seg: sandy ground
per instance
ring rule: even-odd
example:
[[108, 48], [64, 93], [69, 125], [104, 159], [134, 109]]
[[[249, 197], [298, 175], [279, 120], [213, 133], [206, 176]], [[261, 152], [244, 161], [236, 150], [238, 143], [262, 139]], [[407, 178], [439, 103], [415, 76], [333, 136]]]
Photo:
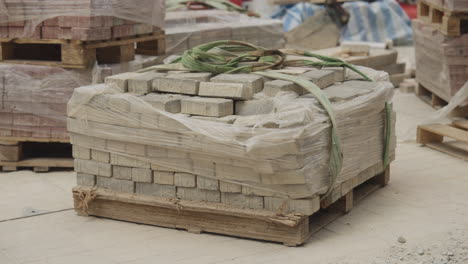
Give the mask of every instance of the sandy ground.
[[399, 139], [396, 161], [392, 163], [391, 180], [388, 186], [375, 192], [360, 203], [348, 214], [338, 219], [312, 237], [306, 245], [296, 248], [291, 248], [278, 244], [207, 234], [198, 235], [182, 231], [97, 218], [76, 216], [72, 208], [71, 188], [75, 185], [73, 172], [57, 172], [38, 174], [27, 171], [0, 174], [0, 264], [35, 263], [96, 263], [100, 264], [113, 263], [291, 263], [436, 263], [468, 263], [468, 163], [411, 142], [401, 142], [413, 137], [415, 125], [432, 113], [432, 109], [413, 96], [396, 92], [395, 108], [398, 113], [397, 132]]

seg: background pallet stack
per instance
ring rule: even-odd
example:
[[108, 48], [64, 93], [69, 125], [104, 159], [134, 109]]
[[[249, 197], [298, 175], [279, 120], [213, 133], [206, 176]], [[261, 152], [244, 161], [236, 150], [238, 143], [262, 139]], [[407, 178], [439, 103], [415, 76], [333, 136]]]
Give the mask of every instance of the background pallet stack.
[[[49, 167], [73, 167], [71, 160], [61, 159], [50, 159], [47, 154], [57, 157], [65, 157], [71, 153], [70, 147], [65, 144], [57, 147], [64, 149], [54, 154], [42, 150], [48, 146], [26, 142], [54, 142], [63, 143], [70, 142], [66, 127], [66, 104], [75, 88], [85, 85], [103, 82], [104, 77], [119, 73], [138, 70], [155, 64], [162, 59], [157, 56], [165, 53], [164, 24], [164, 0], [139, 0], [131, 4], [127, 1], [115, 0], [104, 2], [92, 0], [80, 0], [71, 2], [57, 1], [20, 1], [0, 0], [0, 91], [2, 95], [0, 103], [0, 168], [6, 171], [15, 170], [19, 167], [30, 167], [45, 170]], [[134, 5], [147, 6], [145, 10]]]
[[[414, 39], [414, 43], [416, 55], [416, 78], [419, 84], [416, 90], [416, 94], [421, 98], [428, 102], [433, 106], [443, 106], [447, 104], [453, 96], [464, 84], [468, 79], [468, 52], [467, 48], [468, 42], [468, 28], [465, 22], [468, 20], [468, 6], [466, 1], [458, 0], [439, 1], [433, 0], [421, 0], [418, 5], [418, 20], [413, 20]], [[468, 113], [468, 108], [462, 109], [463, 112]]]
[[[386, 103], [390, 102], [393, 95], [393, 86], [378, 71], [366, 70], [377, 82], [360, 81], [356, 74], [347, 73], [341, 68], [319, 69], [311, 68], [291, 68], [287, 70], [315, 83], [322, 89], [333, 105], [344, 156], [343, 168], [335, 182], [330, 183], [329, 167], [330, 151], [330, 123], [327, 115], [308, 91], [289, 81], [274, 80], [254, 74], [218, 74], [171, 70], [178, 64], [148, 69], [145, 73], [127, 73], [108, 77], [105, 84], [77, 88], [68, 104], [68, 129], [71, 134], [78, 186], [74, 190], [76, 210], [80, 213], [151, 224], [202, 231], [211, 231], [296, 244], [304, 242], [303, 234], [298, 238], [298, 231], [289, 231], [277, 238], [273, 235], [282, 225], [265, 224], [254, 232], [249, 233], [239, 226], [238, 218], [224, 216], [224, 220], [206, 219], [209, 211], [223, 214], [235, 210], [250, 219], [245, 228], [249, 229], [258, 218], [268, 221], [289, 219], [304, 219], [320, 209], [320, 196], [333, 186], [329, 199], [332, 203], [347, 194], [357, 185], [385, 171], [382, 158], [386, 152], [393, 161], [396, 141], [393, 132], [387, 134], [389, 141], [386, 145], [385, 127], [394, 131], [394, 113], [385, 111]], [[143, 205], [138, 202], [146, 203], [149, 214], [138, 211]], [[190, 214], [190, 206], [198, 207], [198, 213]], [[124, 202], [127, 208], [121, 208], [118, 202]], [[284, 219], [278, 219], [277, 215], [287, 215]], [[299, 228], [291, 223], [291, 229]], [[232, 226], [226, 227], [230, 222], [235, 222]]]

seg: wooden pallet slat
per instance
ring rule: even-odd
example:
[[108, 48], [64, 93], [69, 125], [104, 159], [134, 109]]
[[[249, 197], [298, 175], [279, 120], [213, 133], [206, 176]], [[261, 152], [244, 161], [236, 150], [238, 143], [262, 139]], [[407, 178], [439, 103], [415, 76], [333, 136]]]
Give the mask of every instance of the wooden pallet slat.
[[164, 31], [159, 31], [151, 34], [101, 41], [84, 41], [62, 40], [26, 39], [0, 39], [0, 61], [6, 63], [41, 65], [77, 69], [83, 69], [91, 67], [97, 61], [101, 63], [117, 63], [129, 61], [134, 59], [135, 54], [160, 55], [165, 54], [165, 36]]
[[437, 29], [447, 36], [459, 36], [463, 34], [468, 33], [468, 13], [464, 12], [460, 12], [448, 10], [440, 6], [422, 0], [418, 2], [418, 18], [426, 22], [430, 23], [433, 27]]
[[[224, 204], [183, 200], [134, 194], [119, 193], [103, 189], [96, 189], [89, 187], [74, 187], [73, 192], [75, 210], [79, 216], [94, 216], [145, 224], [186, 230], [193, 233], [199, 233], [206, 232], [282, 243], [287, 246], [298, 246], [303, 244], [316, 232], [340, 216], [350, 211], [355, 203], [361, 200], [377, 189], [387, 184], [389, 179], [389, 167], [384, 172], [371, 176], [363, 176], [358, 181], [351, 179], [337, 186], [336, 189], [343, 189], [343, 185], [350, 186], [349, 191], [317, 212], [310, 216], [296, 214], [278, 215], [274, 212], [264, 210], [244, 209], [232, 207]], [[87, 204], [86, 211], [82, 206], [81, 196], [93, 191], [97, 196]]]
[[[468, 161], [468, 130], [466, 130], [467, 126], [468, 126], [466, 121], [456, 121], [451, 125], [436, 124], [424, 125], [418, 126], [417, 131], [417, 142], [431, 148]], [[444, 142], [444, 137], [447, 137], [457, 141], [455, 142]]]
[[[419, 82], [415, 89], [415, 95], [421, 99], [424, 102], [428, 104], [435, 109], [439, 109], [447, 105], [448, 105], [449, 102], [444, 99], [437, 94], [431, 91], [425, 87], [420, 83]], [[463, 106], [465, 107], [457, 107], [455, 110], [459, 115], [464, 116], [468, 115], [468, 106]]]

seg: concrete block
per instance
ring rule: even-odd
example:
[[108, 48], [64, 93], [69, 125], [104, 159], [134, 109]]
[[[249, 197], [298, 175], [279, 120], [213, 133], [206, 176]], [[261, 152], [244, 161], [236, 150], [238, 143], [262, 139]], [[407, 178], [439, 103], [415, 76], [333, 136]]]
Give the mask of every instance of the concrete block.
[[211, 202], [217, 202], [217, 203], [221, 202], [221, 195], [219, 191], [209, 190], [203, 190], [195, 188], [194, 188], [177, 187], [177, 198], [184, 200], [202, 201]]
[[181, 95], [167, 94], [158, 94], [152, 93], [144, 96], [140, 98], [149, 104], [156, 109], [165, 111], [171, 113], [180, 113], [181, 107], [180, 99], [185, 97]]
[[199, 175], [201, 175], [209, 177], [214, 177], [215, 175], [215, 163], [212, 161], [204, 159], [193, 159], [193, 157], [192, 156], [193, 162], [193, 170], [194, 174]]
[[92, 149], [91, 152], [91, 159], [99, 162], [108, 163], [110, 162], [110, 153], [108, 152], [101, 151]]
[[164, 78], [158, 78], [153, 81], [153, 89], [154, 91], [174, 93], [194, 95], [198, 94], [198, 91], [200, 82], [196, 80], [176, 78], [162, 77]]
[[216, 164], [215, 169], [216, 167], [216, 177], [220, 179], [234, 180], [254, 182], [260, 182], [260, 174], [255, 171], [254, 169], [245, 167], [234, 166], [226, 164]]
[[113, 177], [118, 179], [131, 180], [132, 180], [132, 169], [131, 167], [117, 166], [114, 165], [112, 169], [113, 171]]
[[346, 78], [346, 68], [342, 67], [323, 67], [322, 70], [333, 71], [334, 73], [335, 82], [343, 82]]
[[[299, 76], [303, 78], [309, 80], [322, 89], [334, 84], [335, 80], [335, 74], [333, 71], [323, 70], [313, 69]], [[304, 93], [308, 93], [308, 91], [304, 91]]]
[[112, 166], [111, 164], [98, 162], [97, 161], [87, 160], [75, 159], [74, 161], [75, 171], [84, 173], [89, 174], [97, 175], [107, 177], [111, 177], [112, 175]]
[[263, 77], [253, 74], [220, 74], [212, 78], [211, 77], [211, 82], [233, 83], [241, 83], [252, 89], [254, 93], [257, 93], [263, 90]]
[[139, 94], [146, 94], [152, 91], [152, 84], [155, 79], [160, 78], [165, 76], [165, 74], [164, 73], [154, 72], [149, 72], [147, 73], [142, 73], [141, 75], [130, 77], [128, 80], [128, 91], [132, 93]]
[[174, 183], [176, 186], [185, 187], [196, 187], [197, 180], [196, 179], [197, 177], [193, 174], [188, 173], [176, 172], [174, 175]]
[[212, 98], [193, 97], [189, 98], [185, 98], [181, 100], [181, 112], [187, 114], [207, 116], [217, 117], [221, 117], [233, 114], [233, 101], [229, 99]]
[[223, 204], [227, 204], [232, 205], [236, 207], [243, 208], [260, 209], [264, 209], [264, 204], [263, 197], [259, 196], [249, 196], [241, 194], [235, 193], [221, 193], [221, 201]]
[[174, 185], [174, 172], [162, 171], [155, 171], [157, 170], [153, 171], [154, 182], [158, 184], [167, 185]]
[[117, 112], [126, 113], [130, 112], [131, 108], [131, 103], [128, 99], [127, 97], [122, 96], [122, 94], [112, 94], [108, 95], [105, 95], [106, 101], [107, 104], [110, 109]]
[[139, 194], [156, 196], [165, 197], [170, 197], [168, 198], [176, 197], [176, 187], [171, 185], [162, 185], [151, 183], [136, 182], [135, 187], [135, 193]]
[[111, 164], [114, 165], [125, 166], [130, 167], [149, 168], [150, 168], [150, 163], [144, 161], [113, 153], [111, 153]]
[[133, 181], [140, 182], [149, 182], [149, 183], [153, 182], [153, 178], [152, 171], [151, 169], [135, 168], [132, 168], [131, 171], [131, 176]]
[[151, 146], [147, 146], [147, 156], [153, 158], [167, 158], [168, 156], [168, 151], [166, 148]]
[[198, 189], [215, 190], [219, 190], [219, 180], [209, 178], [201, 176], [197, 176], [197, 187]]
[[284, 203], [285, 213], [297, 213], [307, 215], [311, 215], [320, 209], [320, 199], [317, 197], [306, 199], [300, 199], [294, 200], [282, 198], [274, 197], [264, 197], [264, 208], [273, 211], [277, 211]]
[[84, 147], [93, 148], [105, 149], [106, 147], [106, 140], [104, 139], [93, 137], [88, 136], [74, 133], [70, 133], [70, 140], [73, 145], [76, 145]]
[[96, 185], [98, 188], [102, 188], [107, 189], [118, 192], [133, 193], [134, 193], [135, 187], [135, 186], [134, 182], [130, 181], [112, 178], [100, 177], [98, 176], [96, 180]]
[[144, 145], [132, 143], [125, 143], [125, 153], [130, 154], [132, 154], [140, 156], [145, 156], [146, 154], [146, 149]]
[[232, 183], [224, 181], [220, 181], [219, 185], [221, 193], [241, 193], [242, 191], [242, 186], [239, 184]]
[[105, 83], [109, 85], [110, 87], [115, 89], [120, 92], [128, 92], [128, 79], [136, 77], [142, 75], [141, 73], [129, 72], [125, 73], [123, 73], [111, 76], [105, 78]]
[[216, 117], [198, 116], [191, 116], [191, 118], [202, 120], [215, 122], [229, 124], [233, 124], [238, 117], [237, 115], [228, 115], [230, 116], [225, 116], [220, 118]]
[[111, 140], [107, 140], [107, 142], [106, 149], [110, 151], [121, 152], [125, 152], [125, 143], [121, 141]]
[[76, 177], [77, 183], [77, 185], [82, 186], [86, 186], [91, 187], [95, 186], [96, 182], [96, 176], [91, 174], [81, 173], [77, 173], [77, 179]]
[[252, 99], [254, 93], [253, 88], [241, 83], [232, 83], [210, 82], [201, 82], [200, 85], [198, 94], [201, 96], [209, 97], [228, 98], [242, 100], [248, 100]]
[[72, 154], [75, 159], [80, 159], [87, 160], [91, 159], [91, 150], [88, 148], [82, 147], [77, 145], [73, 145], [72, 148]]
[[293, 82], [281, 80], [273, 80], [275, 81], [270, 81], [265, 83], [263, 93], [264, 91], [265, 95], [273, 97], [274, 95], [275, 97], [278, 92], [294, 92], [298, 94], [298, 95], [302, 95], [303, 93], [303, 88]]
[[210, 73], [205, 73], [203, 72], [199, 73], [185, 72], [183, 73], [176, 73], [168, 74], [168, 77], [172, 78], [183, 79], [187, 79], [194, 80], [202, 82], [208, 82], [211, 78], [214, 75]]
[[235, 114], [239, 116], [246, 116], [259, 115], [273, 113], [275, 108], [274, 103], [272, 99], [263, 99], [259, 100], [241, 101], [236, 101], [235, 104]]

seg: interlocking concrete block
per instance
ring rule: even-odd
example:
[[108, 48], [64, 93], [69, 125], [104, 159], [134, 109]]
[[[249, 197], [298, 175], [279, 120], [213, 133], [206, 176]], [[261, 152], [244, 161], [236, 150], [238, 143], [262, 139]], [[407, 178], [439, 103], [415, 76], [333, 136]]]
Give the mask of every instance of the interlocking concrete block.
[[232, 183], [224, 181], [220, 181], [219, 188], [220, 186], [220, 191], [223, 193], [241, 193], [242, 189], [242, 186], [239, 184]]
[[105, 149], [106, 147], [106, 140], [104, 139], [82, 135], [83, 134], [70, 133], [70, 140], [73, 145], [76, 145], [84, 147], [93, 148]]
[[112, 175], [112, 166], [111, 164], [98, 162], [97, 161], [87, 160], [75, 159], [74, 161], [75, 171], [84, 173], [89, 174], [97, 175], [107, 177], [111, 177]]
[[177, 187], [177, 198], [184, 200], [200, 201], [213, 202], [221, 202], [221, 195], [219, 191], [209, 190], [203, 190], [195, 188], [194, 188]]
[[256, 182], [260, 182], [260, 174], [251, 168], [235, 166], [230, 165], [226, 164], [216, 164], [215, 169], [216, 167], [216, 177], [220, 179], [234, 180], [245, 181]]
[[110, 153], [108, 152], [101, 151], [92, 149], [91, 152], [91, 159], [99, 162], [108, 163], [110, 162]]
[[262, 99], [260, 100], [238, 101], [235, 102], [235, 114], [239, 116], [246, 116], [261, 115], [266, 114], [273, 113], [275, 108], [273, 99]]
[[174, 174], [174, 183], [176, 186], [185, 187], [196, 187], [196, 180], [197, 176], [193, 174], [187, 173], [178, 172]]
[[168, 156], [168, 151], [166, 148], [151, 146], [147, 146], [147, 156], [153, 158], [167, 158]]
[[121, 152], [125, 152], [125, 143], [121, 141], [111, 140], [107, 140], [106, 147], [107, 150], [112, 151]]
[[130, 154], [132, 154], [140, 156], [145, 156], [146, 154], [146, 150], [145, 145], [138, 144], [132, 143], [127, 143], [126, 141], [125, 146], [125, 153]]
[[183, 79], [187, 79], [194, 80], [202, 82], [208, 82], [211, 78], [214, 75], [210, 73], [203, 73], [205, 72], [198, 73], [186, 72], [184, 73], [172, 73], [168, 74], [168, 77], [173, 78]]
[[165, 76], [165, 74], [164, 73], [154, 72], [147, 72], [149, 73], [144, 73], [140, 75], [131, 77], [128, 80], [128, 90], [130, 93], [141, 94], [146, 94], [152, 91], [152, 84], [155, 79], [160, 78]]
[[109, 85], [111, 88], [115, 89], [120, 92], [128, 92], [128, 79], [136, 77], [142, 75], [141, 73], [129, 72], [125, 73], [117, 74], [116, 75], [110, 76], [105, 78], [105, 83]]
[[264, 202], [263, 197], [259, 196], [249, 196], [241, 194], [233, 193], [221, 193], [221, 202], [224, 204], [228, 204], [232, 205], [236, 207], [244, 208], [259, 209], [263, 209], [264, 207]]
[[242, 83], [233, 83], [211, 82], [200, 82], [199, 93], [200, 96], [209, 97], [228, 98], [242, 100], [248, 100], [252, 99], [254, 93], [253, 88], [246, 85]]
[[192, 157], [193, 161], [193, 170], [194, 174], [199, 175], [201, 175], [209, 177], [214, 177], [215, 175], [215, 164], [213, 161], [204, 159], [194, 159], [194, 157]]
[[176, 187], [171, 185], [163, 185], [151, 183], [136, 182], [135, 187], [135, 193], [139, 194], [157, 196], [166, 197], [173, 198], [171, 197], [176, 197]]
[[113, 177], [115, 178], [127, 180], [132, 180], [132, 168], [130, 167], [118, 166], [114, 165], [112, 169], [113, 171]]
[[259, 196], [275, 196], [275, 192], [273, 191], [268, 190], [265, 188], [260, 188], [250, 187], [243, 185], [242, 188], [242, 192], [244, 195]]
[[233, 114], [233, 101], [229, 99], [212, 98], [193, 97], [189, 98], [185, 98], [181, 100], [181, 112], [187, 114], [207, 116], [217, 117], [221, 117]]
[[200, 82], [196, 80], [176, 78], [162, 77], [163, 78], [158, 78], [153, 81], [153, 89], [154, 91], [174, 93], [194, 95], [198, 94], [198, 91]]
[[158, 184], [167, 185], [174, 185], [174, 172], [162, 171], [153, 171], [154, 182]]
[[[300, 75], [300, 77], [309, 80], [322, 89], [334, 84], [335, 80], [335, 74], [333, 71], [325, 70], [312, 69], [312, 70]], [[304, 91], [304, 93], [309, 93], [308, 91]]]
[[324, 70], [332, 71], [334, 72], [335, 82], [342, 82], [345, 80], [346, 76], [346, 68], [342, 67], [325, 67], [321, 69]]
[[157, 127], [164, 130], [169, 131], [179, 132], [184, 131], [188, 131], [189, 129], [183, 123], [184, 119], [188, 117], [190, 115], [178, 113], [180, 114], [176, 114], [169, 116], [162, 115], [158, 116], [158, 123]]
[[166, 94], [158, 94], [152, 93], [144, 96], [140, 98], [148, 103], [153, 107], [157, 109], [172, 113], [180, 113], [181, 108], [180, 99], [186, 97], [182, 95]]
[[73, 145], [72, 148], [72, 154], [75, 159], [80, 159], [87, 160], [91, 159], [91, 150], [88, 148], [82, 147], [77, 145]]
[[276, 96], [277, 93], [282, 92], [294, 92], [298, 94], [298, 95], [302, 95], [303, 93], [303, 88], [293, 82], [281, 80], [273, 80], [275, 81], [270, 81], [265, 83], [263, 92], [268, 96], [272, 96], [270, 97]]
[[121, 95], [123, 94], [112, 94], [108, 95], [105, 95], [106, 101], [107, 104], [110, 109], [117, 112], [126, 113], [130, 112], [131, 108], [131, 102], [127, 99], [129, 98]]
[[282, 198], [274, 197], [264, 197], [264, 208], [273, 211], [277, 211], [280, 207], [285, 209], [284, 213], [298, 213], [306, 215], [311, 215], [320, 209], [320, 199], [317, 197], [306, 199], [300, 199], [294, 200]]
[[132, 180], [138, 182], [153, 182], [152, 170], [150, 169], [136, 168], [132, 168], [131, 173]]
[[263, 90], [263, 77], [253, 74], [220, 74], [212, 78], [211, 77], [211, 82], [233, 83], [240, 83], [244, 84], [248, 87], [250, 87], [253, 91], [255, 93], [259, 92]]
[[77, 175], [77, 185], [82, 186], [86, 186], [91, 187], [95, 186], [96, 182], [96, 176], [91, 174], [81, 173], [78, 172]]
[[237, 115], [228, 115], [230, 116], [225, 116], [220, 118], [216, 117], [198, 116], [191, 116], [191, 118], [202, 120], [215, 122], [229, 124], [233, 124], [238, 117]]
[[219, 180], [209, 178], [201, 176], [197, 176], [197, 187], [198, 189], [215, 190], [219, 190]]
[[133, 193], [134, 193], [135, 187], [135, 183], [131, 181], [124, 180], [112, 178], [100, 177], [98, 176], [96, 180], [96, 185], [97, 187], [107, 189], [118, 192]]
[[148, 162], [132, 158], [126, 156], [118, 155], [120, 154], [111, 153], [111, 164], [115, 165], [131, 167], [148, 168], [150, 168], [150, 163]]

